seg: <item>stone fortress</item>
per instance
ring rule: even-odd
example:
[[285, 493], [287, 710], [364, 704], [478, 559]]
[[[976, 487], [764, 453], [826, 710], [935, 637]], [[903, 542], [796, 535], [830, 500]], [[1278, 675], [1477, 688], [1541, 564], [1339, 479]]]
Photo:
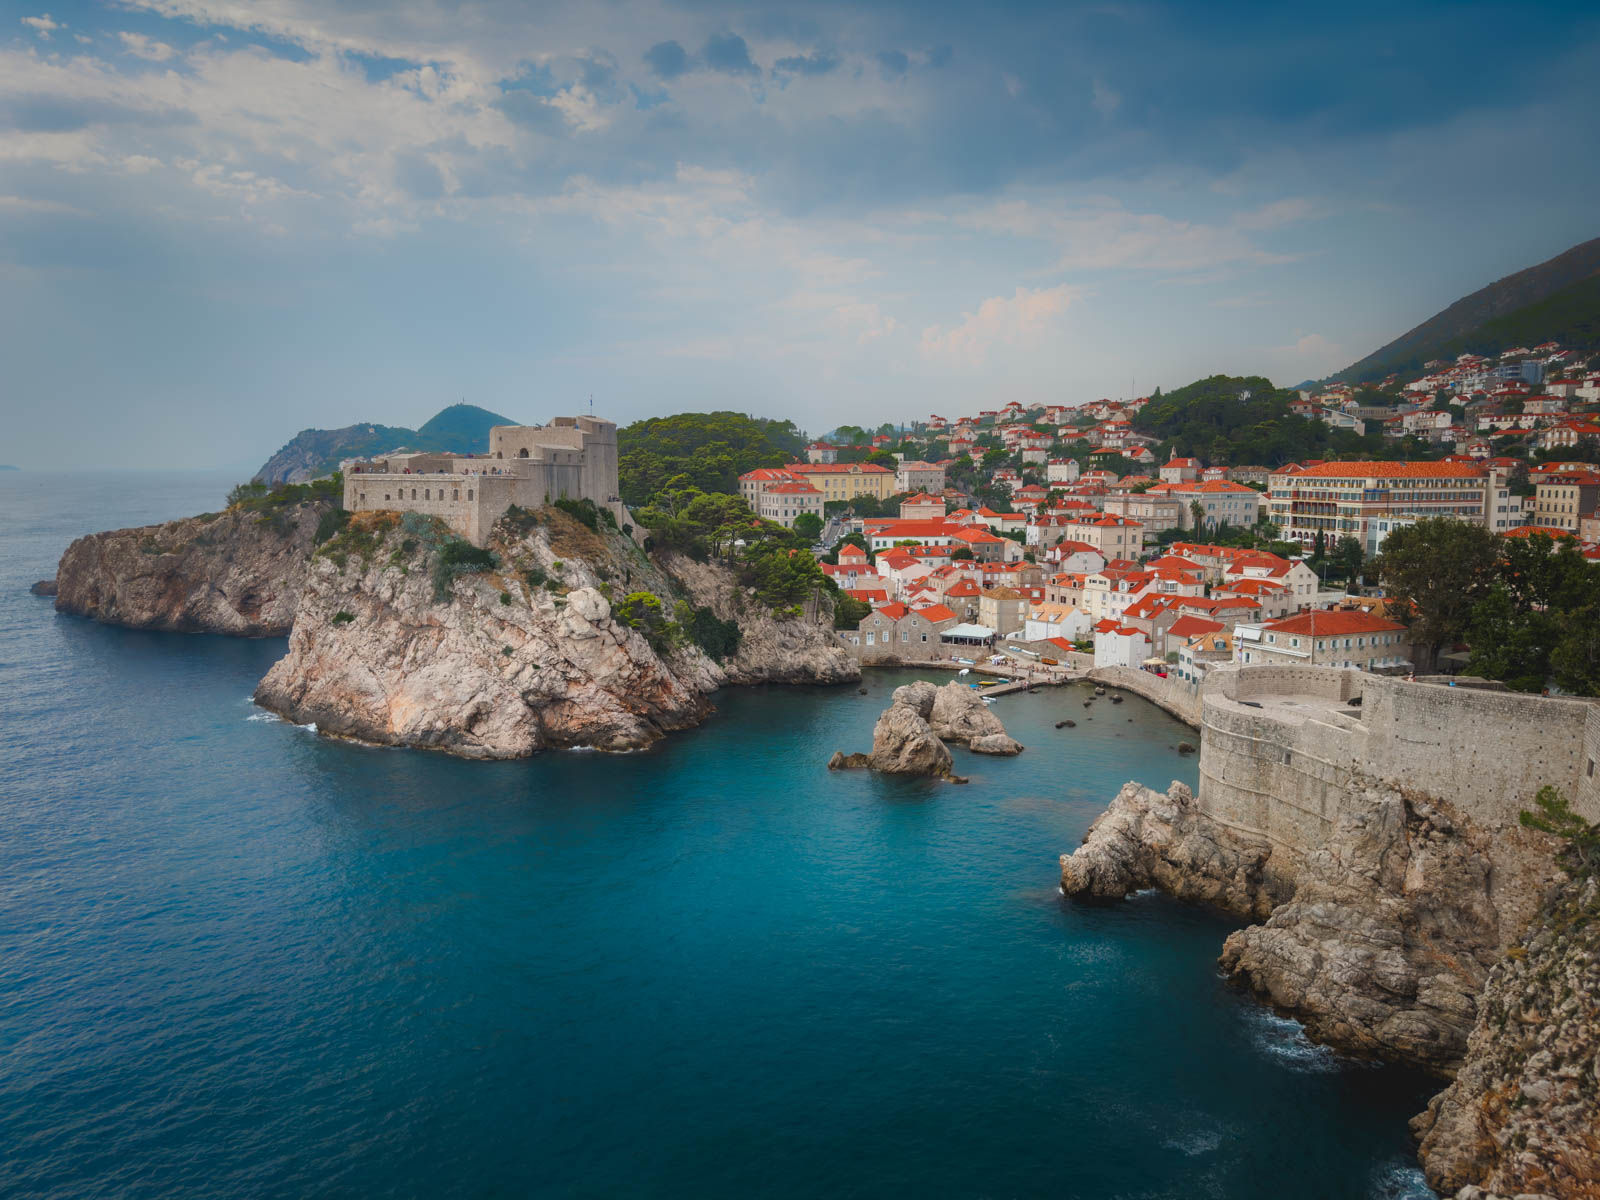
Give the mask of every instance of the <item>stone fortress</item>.
[[586, 499], [612, 512], [621, 527], [629, 519], [619, 497], [617, 427], [612, 421], [584, 416], [555, 417], [548, 425], [492, 427], [486, 456], [460, 456], [442, 453], [398, 453], [379, 458], [350, 460], [343, 463], [345, 509], [351, 512], [384, 510], [413, 511], [439, 517], [459, 536], [482, 547], [497, 519], [513, 505], [534, 509], [557, 499]]

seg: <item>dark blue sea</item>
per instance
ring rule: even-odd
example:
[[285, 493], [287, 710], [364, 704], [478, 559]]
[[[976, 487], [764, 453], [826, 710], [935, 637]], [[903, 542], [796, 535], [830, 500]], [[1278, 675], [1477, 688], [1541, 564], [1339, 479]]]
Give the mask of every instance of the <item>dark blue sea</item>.
[[26, 591], [77, 534], [219, 508], [230, 479], [221, 475], [86, 477], [4, 472], [0, 492], [0, 1193], [7, 1197], [1075, 1197], [1386, 1198], [1426, 1196], [1405, 1129], [1436, 1085], [1422, 1076], [1340, 1060], [1220, 980], [1214, 962], [1230, 922], [1154, 894], [1103, 907], [1061, 898], [1057, 864], [1124, 780], [1195, 782], [1195, 762], [1174, 752], [1187, 730], [1139, 700], [1085, 710], [1076, 690], [1002, 698], [995, 709], [1029, 749], [1014, 761], [957, 757], [969, 787], [900, 782], [824, 769], [834, 748], [867, 748], [874, 718], [904, 674], [877, 674], [857, 689], [758, 688], [720, 693], [713, 720], [641, 754], [560, 753], [499, 765], [331, 742], [256, 710], [248, 697], [283, 643], [128, 632], [61, 615]]

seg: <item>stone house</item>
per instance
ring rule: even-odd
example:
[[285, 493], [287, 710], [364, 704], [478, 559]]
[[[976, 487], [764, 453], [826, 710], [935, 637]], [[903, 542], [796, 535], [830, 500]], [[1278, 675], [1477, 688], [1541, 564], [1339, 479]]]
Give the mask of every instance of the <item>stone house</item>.
[[1409, 639], [1404, 625], [1369, 613], [1346, 610], [1311, 610], [1282, 620], [1236, 625], [1233, 630], [1235, 661], [1249, 665], [1272, 664], [1279, 665], [1349, 667], [1368, 671], [1409, 667]]
[[1028, 608], [1028, 599], [1015, 589], [1007, 587], [985, 588], [980, 594], [978, 605], [978, 624], [989, 627], [1003, 637], [1022, 631], [1025, 625]]

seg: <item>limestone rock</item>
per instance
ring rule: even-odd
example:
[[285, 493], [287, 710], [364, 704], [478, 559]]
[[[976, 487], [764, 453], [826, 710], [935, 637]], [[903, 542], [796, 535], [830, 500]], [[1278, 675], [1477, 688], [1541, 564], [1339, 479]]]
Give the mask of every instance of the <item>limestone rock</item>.
[[1135, 782], [1126, 783], [1106, 811], [1090, 827], [1079, 850], [1061, 857], [1062, 889], [1066, 894], [1102, 898], [1119, 898], [1146, 887], [1158, 886], [1184, 899], [1212, 904], [1240, 915], [1264, 917], [1284, 896], [1273, 889], [1266, 869], [1273, 847], [1263, 839], [1242, 839], [1221, 828], [1199, 812], [1189, 787], [1175, 781], [1164, 795]]
[[798, 617], [780, 619], [744, 594], [732, 572], [719, 564], [700, 562], [678, 554], [663, 556], [662, 565], [696, 605], [709, 608], [721, 619], [738, 621], [742, 636], [736, 653], [718, 666], [728, 684], [776, 683], [833, 684], [860, 680], [860, 665], [832, 632], [832, 604], [824, 598], [809, 600]]
[[978, 691], [957, 681], [934, 689], [934, 700], [929, 718], [933, 730], [943, 740], [965, 744], [974, 752], [1001, 755], [1014, 755], [1023, 749], [1021, 744], [1008, 736], [1001, 721], [984, 702]]
[[974, 753], [1003, 756], [1013, 756], [1020, 753], [1024, 748], [1022, 744], [1005, 733], [1001, 732], [974, 737], [968, 744], [968, 749]]
[[[598, 585], [600, 569], [628, 570], [628, 583], [672, 596], [664, 576], [649, 573], [623, 551], [617, 534], [614, 563], [561, 559], [565, 593], [531, 587], [511, 569], [519, 561], [540, 562], [547, 577], [556, 569], [549, 528], [496, 534], [503, 571], [456, 577], [442, 602], [436, 596], [428, 550], [381, 521], [370, 525], [376, 543], [359, 550], [320, 553], [312, 560], [284, 658], [273, 666], [256, 691], [257, 702], [299, 723], [314, 722], [321, 732], [378, 743], [438, 749], [467, 757], [514, 758], [550, 748], [590, 746], [614, 751], [642, 747], [670, 731], [696, 724], [712, 711], [705, 696], [726, 680], [716, 665], [692, 645], [663, 656], [640, 633], [617, 619]], [[613, 552], [602, 538], [589, 547], [596, 557]]]
[[135, 629], [279, 637], [289, 631], [306, 576], [318, 521], [329, 506], [324, 502], [307, 502], [270, 513], [234, 510], [150, 526], [99, 533], [76, 539], [61, 556], [56, 582], [56, 609]]
[[885, 773], [943, 778], [956, 782], [966, 782], [951, 775], [952, 760], [948, 747], [936, 736], [928, 722], [938, 689], [928, 681], [919, 681], [895, 689], [890, 704], [879, 717], [874, 728], [872, 752], [868, 755], [835, 753], [829, 763], [830, 770], [863, 765]]
[[1562, 884], [1526, 936], [1489, 971], [1460, 1072], [1412, 1126], [1421, 1139], [1420, 1156], [1431, 1187], [1459, 1196], [1519, 1196], [1525, 1194], [1588, 1198], [1600, 1197], [1600, 880]]
[[875, 724], [870, 764], [873, 769], [884, 773], [941, 777], [949, 775], [952, 767], [952, 759], [948, 748], [933, 732], [925, 718], [910, 705], [890, 704]]
[[31, 594], [36, 596], [53, 597], [57, 595], [58, 587], [56, 579], [52, 578], [35, 582], [29, 589]]

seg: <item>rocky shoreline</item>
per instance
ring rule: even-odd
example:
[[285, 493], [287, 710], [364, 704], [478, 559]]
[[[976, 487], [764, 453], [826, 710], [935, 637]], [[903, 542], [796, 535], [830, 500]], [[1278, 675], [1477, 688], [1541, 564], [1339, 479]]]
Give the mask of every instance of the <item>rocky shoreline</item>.
[[[56, 579], [34, 586], [39, 595], [55, 584], [57, 610], [137, 629], [288, 637], [288, 652], [257, 686], [256, 702], [296, 724], [314, 724], [321, 733], [377, 744], [440, 750], [471, 758], [515, 758], [552, 748], [636, 749], [707, 719], [711, 692], [730, 683], [844, 683], [859, 678], [859, 667], [831, 635], [831, 610], [821, 599], [781, 620], [746, 594], [728, 568], [678, 557], [658, 562], [616, 530], [593, 531], [553, 508], [497, 529], [491, 544], [496, 567], [440, 574], [441, 537], [425, 520], [408, 524], [397, 514], [362, 514], [326, 533], [327, 502], [307, 502], [264, 513], [240, 510], [79, 538], [64, 552]], [[613, 601], [640, 591], [657, 597], [665, 614], [706, 610], [739, 628], [738, 646], [719, 662], [664, 619], [656, 629], [617, 616]]]
[[[1356, 778], [1327, 844], [1304, 856], [1211, 819], [1185, 785], [1174, 783], [1164, 794], [1130, 782], [1090, 828], [1081, 847], [1061, 858], [1062, 888], [1066, 895], [1111, 899], [1153, 886], [1184, 900], [1211, 905], [1251, 923], [1227, 937], [1219, 961], [1227, 976], [1304, 1025], [1308, 1035], [1345, 1053], [1418, 1066], [1455, 1081], [1416, 1123], [1425, 1173], [1446, 1195], [1487, 1198], [1500, 1195], [1600, 1196], [1600, 1158], [1595, 1140], [1564, 1143], [1556, 1133], [1600, 1121], [1594, 1042], [1600, 1034], [1600, 962], [1591, 939], [1580, 949], [1570, 920], [1565, 942], [1551, 937], [1548, 906], [1532, 924], [1496, 904], [1495, 859], [1506, 869], [1505, 834], [1486, 831], [1438, 798], [1415, 795], [1387, 782]], [[1562, 878], [1551, 839], [1521, 830], [1518, 889], [1532, 895], [1561, 895]], [[1538, 1014], [1520, 1039], [1507, 1040], [1507, 998], [1521, 983], [1517, 1012]], [[1565, 1016], [1560, 1031], [1544, 1027], [1551, 1011]], [[1529, 977], [1541, 980], [1539, 1000], [1528, 997]], [[1584, 904], [1596, 906], [1595, 884], [1589, 883]], [[1564, 1048], [1540, 1057], [1547, 1042]], [[1564, 1178], [1560, 1188], [1538, 1184]]]

